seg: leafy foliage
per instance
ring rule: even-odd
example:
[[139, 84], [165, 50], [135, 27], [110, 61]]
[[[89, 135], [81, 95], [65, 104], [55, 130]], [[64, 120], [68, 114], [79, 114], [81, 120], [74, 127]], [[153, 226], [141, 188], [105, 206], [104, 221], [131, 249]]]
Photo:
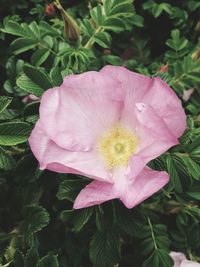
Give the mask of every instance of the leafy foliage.
[[[128, 0], [118, 0], [62, 1], [64, 12], [54, 6], [45, 5], [45, 1], [40, 0], [22, 1], [3, 0], [0, 11], [1, 17], [6, 16], [0, 23], [1, 62], [0, 133], [0, 266], [5, 267], [119, 267], [128, 266], [141, 267], [172, 267], [173, 263], [169, 255], [170, 250], [184, 252], [188, 258], [200, 262], [200, 208], [199, 204], [200, 198], [200, 84], [199, 14], [200, 4], [197, 0], [182, 1]], [[123, 65], [131, 70], [151, 76], [159, 76], [171, 86], [179, 97], [187, 114], [187, 129], [180, 139], [181, 143], [148, 164], [154, 169], [168, 171], [171, 180], [166, 187], [134, 209], [129, 211], [116, 200], [100, 205], [80, 210], [73, 210], [73, 203], [79, 191], [90, 182], [88, 178], [69, 174], [65, 175], [39, 170], [38, 162], [31, 153], [27, 141], [33, 127], [38, 118], [40, 97], [47, 89], [61, 85], [65, 76], [91, 70], [98, 70], [106, 64]], [[183, 96], [192, 89], [192, 94], [188, 100]], [[38, 97], [36, 101], [31, 99], [30, 94]], [[75, 39], [71, 38], [74, 33], [78, 34]]]

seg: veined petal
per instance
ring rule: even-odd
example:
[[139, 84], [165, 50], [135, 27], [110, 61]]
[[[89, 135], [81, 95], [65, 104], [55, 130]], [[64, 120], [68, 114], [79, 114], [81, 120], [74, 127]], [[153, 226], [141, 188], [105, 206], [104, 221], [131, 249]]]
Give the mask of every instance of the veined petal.
[[158, 191], [168, 183], [169, 179], [169, 175], [165, 172], [154, 171], [149, 168], [146, 167], [146, 168], [141, 171], [141, 172], [132, 183], [129, 184], [127, 188], [120, 197], [121, 200], [127, 208], [132, 208], [144, 201], [144, 200], [148, 198]]
[[42, 96], [40, 110], [40, 116], [41, 126], [48, 137], [61, 147], [73, 151], [88, 151], [92, 149], [99, 135], [114, 125], [118, 120], [120, 115], [121, 105], [120, 97], [118, 93], [119, 83], [110, 77], [105, 77], [101, 73], [95, 72], [87, 72], [83, 74], [73, 75], [67, 77], [59, 88], [50, 89]]
[[145, 168], [137, 177], [131, 184], [131, 182], [127, 183], [127, 180], [122, 178], [120, 171], [115, 173], [117, 179], [113, 179], [113, 184], [108, 182], [94, 181], [81, 190], [75, 201], [74, 206], [77, 209], [91, 206], [103, 203], [109, 200], [119, 198], [124, 204], [128, 208], [132, 208], [140, 203], [152, 195], [159, 190], [169, 181], [169, 177], [166, 172], [162, 172], [154, 171], [149, 168]]
[[98, 180], [105, 181], [111, 181], [111, 177], [109, 172], [104, 168], [104, 163], [96, 152], [92, 151], [82, 152], [83, 151], [74, 152], [66, 150], [60, 147], [47, 136], [43, 130], [39, 121], [35, 126], [34, 130], [33, 130], [29, 139], [29, 143], [34, 154], [40, 164], [40, 169], [46, 169], [58, 172], [67, 173], [74, 173], [84, 175]]
[[132, 174], [131, 180], [132, 178], [137, 176], [148, 162], [153, 159], [157, 157], [166, 151], [171, 147], [179, 143], [177, 139], [170, 131], [165, 123], [162, 118], [158, 116], [153, 108], [143, 103], [136, 103], [135, 105], [131, 105], [128, 103], [124, 108], [121, 118], [121, 125], [132, 130], [138, 139], [138, 143], [136, 151], [131, 158], [129, 162], [129, 167]]
[[113, 188], [113, 184], [104, 182], [97, 181], [93, 181], [83, 189], [80, 192], [75, 200], [73, 208], [76, 209], [84, 208], [100, 204], [109, 200], [111, 200], [117, 198], [117, 195]]
[[153, 78], [153, 81], [151, 87], [147, 91], [142, 101], [143, 102], [147, 104], [152, 106], [152, 107], [155, 111], [165, 122], [169, 129], [177, 138], [181, 136], [186, 128], [186, 115], [183, 108], [182, 107], [181, 102], [173, 90], [162, 80], [158, 77], [159, 78]]
[[130, 71], [126, 68], [125, 67], [108, 65], [108, 66], [103, 67], [100, 72], [107, 75], [108, 76], [110, 76], [119, 81], [121, 85], [121, 89], [123, 90], [123, 94], [124, 98], [129, 99], [129, 97], [131, 97], [130, 102], [131, 100], [131, 103], [141, 102], [147, 90], [151, 87], [152, 81], [150, 77]]

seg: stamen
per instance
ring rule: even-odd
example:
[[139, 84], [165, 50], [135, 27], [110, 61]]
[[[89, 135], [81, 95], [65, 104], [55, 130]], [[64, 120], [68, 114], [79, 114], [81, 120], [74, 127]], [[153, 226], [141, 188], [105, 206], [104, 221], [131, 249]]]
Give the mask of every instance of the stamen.
[[125, 166], [127, 165], [129, 160], [134, 153], [136, 149], [138, 143], [138, 139], [136, 135], [132, 132], [131, 132], [126, 129], [119, 127], [117, 127], [112, 129], [101, 138], [100, 143], [99, 149], [105, 160], [106, 165], [108, 169], [112, 169], [115, 166]]

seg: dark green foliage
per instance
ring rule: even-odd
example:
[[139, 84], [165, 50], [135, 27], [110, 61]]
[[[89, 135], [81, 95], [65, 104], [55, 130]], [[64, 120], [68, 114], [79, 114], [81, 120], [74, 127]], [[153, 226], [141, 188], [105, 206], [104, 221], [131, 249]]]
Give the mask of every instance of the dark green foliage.
[[[61, 1], [64, 7], [77, 23], [81, 33], [77, 42], [72, 42], [67, 39], [64, 30], [64, 22], [58, 9], [51, 17], [45, 13], [46, 3], [51, 1], [35, 0], [26, 1], [22, 0], [2, 0], [0, 11], [1, 18], [0, 29], [1, 60], [0, 65], [1, 74], [0, 119], [0, 267], [163, 267], [172, 267], [173, 263], [169, 255], [169, 251], [182, 251], [190, 259], [200, 262], [200, 109], [200, 24], [199, 19], [200, 3], [196, 0], [168, 1], [146, 0], [93, 0]], [[111, 201], [103, 205], [77, 210], [73, 210], [73, 203], [78, 193], [91, 181], [87, 178], [69, 174], [60, 174], [39, 170], [37, 161], [32, 154], [27, 141], [31, 131], [39, 115], [39, 100], [25, 103], [24, 97], [30, 94], [40, 97], [47, 89], [61, 85], [65, 76], [91, 70], [98, 70], [106, 64], [125, 66], [131, 70], [151, 76], [159, 76], [171, 86], [179, 97], [187, 114], [187, 129], [180, 139], [180, 143], [149, 164], [153, 169], [167, 171], [170, 175], [170, 181], [165, 188], [132, 210], [128, 210], [117, 200]], [[195, 89], [188, 101], [183, 100], [184, 92], [191, 89]]]

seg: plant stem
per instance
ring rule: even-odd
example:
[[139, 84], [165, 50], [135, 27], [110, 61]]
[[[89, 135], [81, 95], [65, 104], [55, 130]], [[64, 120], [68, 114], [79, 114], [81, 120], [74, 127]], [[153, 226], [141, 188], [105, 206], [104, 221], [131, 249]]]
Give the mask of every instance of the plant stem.
[[154, 233], [152, 224], [150, 219], [148, 216], [148, 221], [151, 232], [152, 237], [154, 244], [155, 250], [159, 249], [158, 248], [156, 241], [156, 239]]
[[101, 26], [99, 26], [95, 31], [88, 41], [84, 47], [87, 48], [91, 48], [95, 41], [95, 35], [103, 30], [103, 27]]

